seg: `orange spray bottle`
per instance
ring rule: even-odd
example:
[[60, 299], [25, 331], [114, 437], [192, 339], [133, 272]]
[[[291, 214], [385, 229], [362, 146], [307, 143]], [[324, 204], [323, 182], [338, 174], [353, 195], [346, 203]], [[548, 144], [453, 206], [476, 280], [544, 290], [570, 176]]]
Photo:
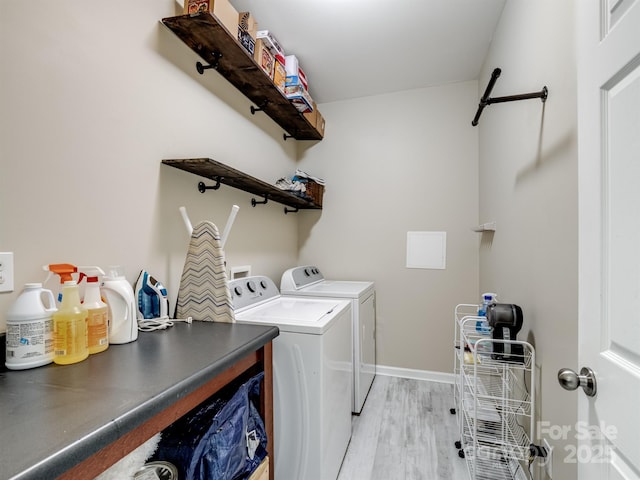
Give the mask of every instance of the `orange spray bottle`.
[[48, 271], [49, 273], [43, 284], [47, 283], [53, 274], [60, 276], [59, 277], [59, 285], [55, 291], [54, 289], [54, 294], [56, 301], [56, 306], [59, 308], [62, 301], [63, 289], [62, 287], [65, 282], [74, 280], [72, 274], [77, 273], [78, 270], [76, 266], [68, 263], [62, 263], [58, 264], [43, 265], [43, 270]]
[[50, 278], [51, 274], [59, 275], [62, 288], [57, 291], [56, 300], [58, 309], [53, 316], [53, 323], [54, 363], [63, 365], [75, 363], [87, 359], [88, 353], [87, 310], [81, 305], [77, 283], [73, 278], [72, 274], [77, 272], [77, 267], [71, 264], [46, 264], [43, 269], [50, 272], [45, 282]]

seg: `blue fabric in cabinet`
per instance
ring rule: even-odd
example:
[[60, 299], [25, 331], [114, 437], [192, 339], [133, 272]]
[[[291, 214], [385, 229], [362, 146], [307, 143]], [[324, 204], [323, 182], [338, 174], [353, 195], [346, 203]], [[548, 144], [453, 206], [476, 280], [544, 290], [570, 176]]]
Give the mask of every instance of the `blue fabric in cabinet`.
[[[260, 383], [263, 378], [262, 372], [237, 387], [224, 389], [210, 401], [185, 415], [164, 430], [156, 453], [152, 459], [171, 462], [178, 468], [179, 478], [189, 480], [242, 480], [248, 478], [266, 456], [267, 439], [264, 424], [256, 407], [259, 401]], [[259, 442], [252, 459], [247, 446], [247, 435], [253, 431]]]

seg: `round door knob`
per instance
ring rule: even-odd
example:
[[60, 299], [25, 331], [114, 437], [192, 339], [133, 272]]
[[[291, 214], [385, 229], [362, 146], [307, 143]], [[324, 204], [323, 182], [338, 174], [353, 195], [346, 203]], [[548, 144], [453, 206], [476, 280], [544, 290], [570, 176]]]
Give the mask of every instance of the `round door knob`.
[[561, 369], [558, 373], [558, 382], [565, 390], [575, 390], [579, 387], [582, 387], [586, 395], [591, 397], [596, 395], [597, 389], [595, 374], [591, 368], [583, 367], [579, 374], [568, 368]]

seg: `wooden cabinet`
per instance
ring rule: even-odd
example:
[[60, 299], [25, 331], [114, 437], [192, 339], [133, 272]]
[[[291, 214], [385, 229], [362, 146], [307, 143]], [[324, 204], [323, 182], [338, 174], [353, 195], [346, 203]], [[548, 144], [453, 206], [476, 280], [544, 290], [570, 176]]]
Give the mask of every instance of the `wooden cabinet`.
[[263, 370], [264, 375], [259, 408], [267, 430], [270, 471], [273, 472], [273, 409], [272, 340], [279, 335], [278, 327], [220, 323], [203, 321], [190, 324], [177, 323], [169, 329], [156, 332], [141, 333], [137, 341], [121, 345], [112, 345], [107, 351], [91, 356], [86, 361], [64, 366], [51, 365], [22, 371], [0, 371], [0, 429], [7, 440], [0, 450], [0, 477], [18, 480], [62, 479], [85, 480], [92, 479], [189, 411], [206, 401], [231, 382], [244, 381]]
[[214, 68], [227, 80], [294, 138], [300, 140], [322, 140], [323, 136], [295, 107], [274, 84], [236, 39], [235, 32], [230, 32], [210, 13], [205, 12], [198, 14], [164, 18], [162, 22], [206, 62]]

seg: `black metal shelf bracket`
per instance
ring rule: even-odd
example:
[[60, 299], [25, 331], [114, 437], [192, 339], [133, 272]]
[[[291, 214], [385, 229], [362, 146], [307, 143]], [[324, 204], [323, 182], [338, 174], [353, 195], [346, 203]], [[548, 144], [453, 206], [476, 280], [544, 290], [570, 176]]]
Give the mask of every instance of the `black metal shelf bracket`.
[[254, 207], [259, 204], [267, 204], [268, 200], [268, 194], [264, 196], [264, 200], [262, 201], [258, 201], [254, 198], [251, 199], [251, 203], [252, 207]]
[[203, 74], [205, 70], [212, 69], [217, 69], [219, 66], [219, 61], [222, 57], [223, 55], [221, 53], [217, 52], [211, 52], [214, 57], [214, 61], [213, 63], [209, 65], [205, 65], [199, 61], [196, 64], [196, 70], [197, 70], [199, 74]]
[[264, 100], [257, 108], [252, 105], [251, 107], [250, 105], [250, 110], [252, 115], [255, 115], [256, 112], [259, 112], [264, 111], [265, 108], [269, 102], [267, 101], [269, 100]]
[[294, 138], [296, 137], [298, 133], [297, 128], [292, 136], [286, 133], [283, 134], [283, 138], [285, 142], [288, 138]]
[[501, 73], [501, 68], [496, 68], [492, 73], [491, 77], [483, 95], [480, 100], [476, 114], [472, 122], [472, 126], [477, 126], [482, 112], [485, 107], [492, 104], [538, 98], [544, 103], [548, 97], [548, 89], [545, 85], [541, 91], [523, 94], [490, 98], [489, 96], [497, 80]]
[[299, 210], [298, 206], [293, 209], [289, 209], [286, 207], [284, 208], [284, 212], [285, 214], [292, 213], [297, 213]]
[[216, 184], [212, 186], [206, 186], [204, 182], [202, 182], [202, 181], [198, 183], [198, 189], [200, 193], [204, 193], [208, 190], [215, 190], [219, 189], [221, 185], [221, 181], [223, 177], [215, 177]]

